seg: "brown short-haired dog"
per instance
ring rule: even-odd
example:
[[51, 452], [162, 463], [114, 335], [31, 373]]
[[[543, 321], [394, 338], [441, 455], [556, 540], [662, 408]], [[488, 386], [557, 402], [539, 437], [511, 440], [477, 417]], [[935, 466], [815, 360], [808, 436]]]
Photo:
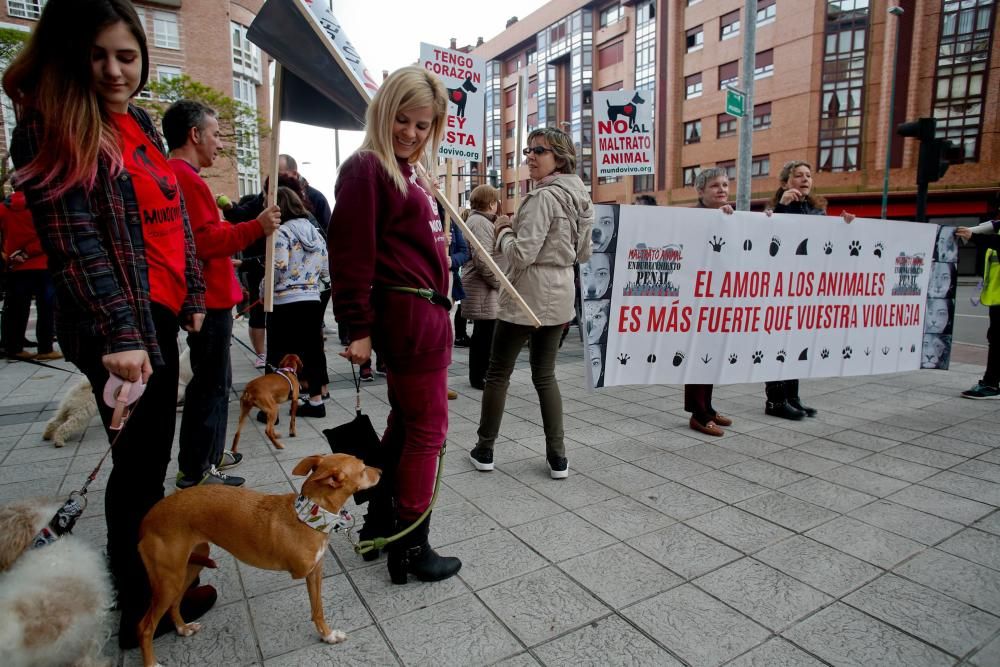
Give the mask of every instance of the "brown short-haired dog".
[[266, 436], [277, 449], [283, 449], [284, 445], [277, 439], [281, 436], [274, 428], [278, 418], [278, 405], [291, 399], [289, 437], [296, 437], [295, 421], [299, 395], [299, 386], [298, 375], [304, 366], [301, 360], [296, 354], [286, 354], [281, 360], [276, 372], [266, 374], [251, 381], [246, 386], [240, 400], [241, 413], [231, 449], [235, 452], [240, 438], [241, 430], [248, 415], [253, 407], [257, 407], [267, 415]]
[[267, 495], [240, 487], [205, 485], [188, 488], [159, 501], [141, 523], [139, 551], [148, 573], [152, 593], [151, 606], [137, 628], [145, 667], [157, 665], [152, 646], [154, 631], [163, 615], [169, 610], [178, 635], [190, 636], [202, 627], [197, 623], [185, 623], [180, 614], [180, 603], [186, 589], [204, 565], [209, 563], [209, 542], [222, 547], [238, 559], [257, 568], [288, 571], [295, 579], [306, 578], [313, 621], [324, 642], [334, 644], [343, 641], [347, 635], [327, 626], [322, 607], [322, 568], [330, 531], [336, 525], [338, 513], [350, 495], [378, 484], [381, 471], [367, 466], [358, 458], [345, 454], [309, 455], [293, 468], [293, 475], [308, 475], [299, 494]]

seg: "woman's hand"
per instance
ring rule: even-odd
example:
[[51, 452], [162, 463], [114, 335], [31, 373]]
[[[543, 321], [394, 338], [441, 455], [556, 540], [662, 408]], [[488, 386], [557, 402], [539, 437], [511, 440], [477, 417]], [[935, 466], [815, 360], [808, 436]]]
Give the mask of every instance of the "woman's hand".
[[763, 212], [764, 213], [766, 217], [772, 217], [772, 216], [774, 212], [772, 208], [765, 208]]
[[794, 188], [790, 188], [783, 193], [780, 200], [780, 204], [786, 205], [803, 200], [804, 196], [800, 191]]
[[512, 223], [509, 217], [505, 215], [498, 215], [494, 223], [495, 236], [499, 236], [503, 229], [508, 228], [512, 228]]
[[102, 356], [102, 363], [109, 373], [131, 382], [135, 382], [141, 379], [143, 384], [147, 383], [153, 371], [148, 354], [145, 350], [131, 350], [109, 354]]
[[277, 230], [281, 223], [281, 215], [279, 207], [275, 204], [267, 208], [257, 217], [257, 221], [260, 225], [265, 235], [270, 235]]
[[199, 332], [205, 318], [205, 313], [191, 313], [188, 317], [183, 326], [184, 330], [193, 333]]
[[734, 210], [732, 206], [728, 204], [726, 204], [719, 208], [720, 212], [721, 211], [725, 214], [730, 215], [734, 213]]
[[955, 236], [960, 239], [964, 242], [968, 242], [972, 237], [972, 233], [971, 228], [967, 227], [958, 227], [955, 231]]
[[850, 224], [856, 219], [856, 215], [843, 210], [841, 216], [846, 224]]
[[351, 344], [338, 354], [353, 363], [360, 365], [370, 360], [372, 349], [372, 345], [370, 336], [350, 342]]

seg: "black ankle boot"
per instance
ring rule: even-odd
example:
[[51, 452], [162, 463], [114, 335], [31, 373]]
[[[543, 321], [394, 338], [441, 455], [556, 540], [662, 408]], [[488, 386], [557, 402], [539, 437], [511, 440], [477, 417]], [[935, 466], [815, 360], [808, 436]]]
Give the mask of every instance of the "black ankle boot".
[[[415, 576], [418, 580], [428, 582], [438, 581], [451, 577], [459, 571], [462, 565], [460, 559], [453, 557], [443, 557], [437, 554], [428, 542], [429, 527], [431, 516], [429, 516], [408, 534], [388, 547], [388, 570], [393, 584], [407, 584], [408, 574]], [[397, 523], [396, 530], [401, 530], [408, 526], [408, 523]]]
[[767, 401], [765, 405], [765, 414], [785, 419], [794, 420], [802, 420], [805, 416], [805, 412], [798, 409], [791, 405], [789, 401], [775, 402]]
[[815, 417], [817, 414], [817, 410], [802, 404], [799, 397], [787, 399], [787, 403], [792, 407], [802, 412], [809, 417]]

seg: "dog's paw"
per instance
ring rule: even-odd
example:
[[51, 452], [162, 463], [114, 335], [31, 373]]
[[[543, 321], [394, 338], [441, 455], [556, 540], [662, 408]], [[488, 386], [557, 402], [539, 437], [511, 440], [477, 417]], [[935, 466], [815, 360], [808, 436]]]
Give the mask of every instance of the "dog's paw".
[[188, 637], [192, 636], [201, 630], [202, 626], [201, 623], [194, 622], [190, 623], [187, 623], [176, 628], [177, 634], [181, 636]]
[[53, 439], [53, 445], [57, 448], [61, 448], [65, 446], [65, 441], [62, 437], [57, 435]]
[[333, 630], [328, 634], [323, 637], [323, 641], [329, 644], [337, 644], [342, 642], [346, 640], [347, 636], [344, 632], [337, 630]]

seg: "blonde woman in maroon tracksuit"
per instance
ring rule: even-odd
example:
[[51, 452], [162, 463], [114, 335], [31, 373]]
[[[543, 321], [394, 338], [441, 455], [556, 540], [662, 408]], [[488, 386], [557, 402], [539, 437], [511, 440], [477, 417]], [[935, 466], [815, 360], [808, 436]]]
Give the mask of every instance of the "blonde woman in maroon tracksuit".
[[[417, 176], [416, 164], [429, 165], [443, 134], [447, 108], [446, 90], [439, 79], [418, 66], [399, 69], [384, 82], [368, 108], [364, 144], [341, 166], [335, 190], [336, 199], [328, 235], [336, 321], [347, 326], [351, 342], [341, 355], [358, 365], [370, 360], [373, 348], [386, 363], [390, 413], [382, 444], [389, 462], [368, 508], [361, 539], [388, 535], [413, 523], [430, 506], [438, 458], [448, 427], [447, 379], [452, 347], [448, 294], [448, 242], [428, 183]], [[424, 581], [437, 581], [454, 575], [462, 565], [459, 559], [438, 556], [427, 542], [430, 518], [388, 548], [388, 567], [393, 583], [405, 583], [409, 573]], [[412, 293], [415, 287], [434, 291], [433, 300]]]

